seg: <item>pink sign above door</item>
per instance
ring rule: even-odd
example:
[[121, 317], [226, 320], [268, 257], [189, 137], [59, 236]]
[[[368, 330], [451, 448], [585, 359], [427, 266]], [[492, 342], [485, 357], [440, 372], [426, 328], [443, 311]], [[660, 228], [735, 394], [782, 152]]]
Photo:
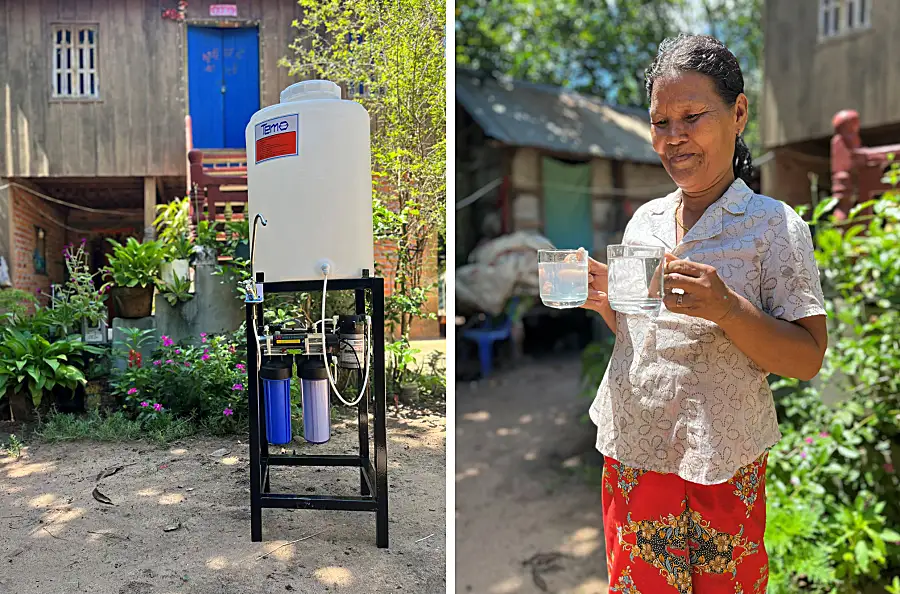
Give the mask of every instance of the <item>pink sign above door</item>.
[[223, 17], [238, 17], [237, 4], [214, 4], [210, 6], [209, 12], [210, 16]]

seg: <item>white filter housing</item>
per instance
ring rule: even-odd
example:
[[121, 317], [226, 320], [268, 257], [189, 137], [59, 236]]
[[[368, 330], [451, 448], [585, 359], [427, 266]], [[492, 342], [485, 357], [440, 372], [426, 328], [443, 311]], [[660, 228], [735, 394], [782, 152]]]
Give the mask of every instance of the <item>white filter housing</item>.
[[255, 215], [260, 214], [267, 220], [267, 226], [257, 223], [252, 273], [263, 272], [265, 282], [324, 279], [322, 266], [328, 264], [328, 278], [360, 278], [364, 269], [374, 276], [372, 185], [370, 158], [370, 123], [367, 111], [358, 103], [342, 99], [339, 86], [330, 81], [314, 80], [292, 84], [281, 93], [281, 102], [254, 113], [246, 129], [248, 204], [252, 248]]

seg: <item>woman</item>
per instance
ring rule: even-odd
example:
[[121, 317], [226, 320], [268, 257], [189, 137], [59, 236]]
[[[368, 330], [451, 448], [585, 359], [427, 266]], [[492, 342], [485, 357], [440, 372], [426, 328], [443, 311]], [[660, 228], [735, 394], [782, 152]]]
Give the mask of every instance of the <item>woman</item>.
[[769, 567], [763, 541], [765, 526], [765, 471], [768, 449], [781, 439], [767, 373], [808, 380], [819, 372], [827, 344], [823, 299], [809, 227], [787, 204], [756, 194], [744, 183], [751, 169], [750, 154], [741, 137], [749, 114], [739, 62], [723, 44], [709, 36], [681, 36], [664, 41], [646, 74], [653, 146], [678, 190], [640, 207], [627, 225], [623, 243], [665, 246], [664, 307], [657, 317], [618, 314], [608, 306], [606, 265], [591, 261], [591, 293], [587, 307], [598, 312], [617, 336], [613, 355], [589, 414], [598, 427], [597, 448], [604, 455], [603, 508], [610, 592], [654, 594], [669, 592], [683, 594], [765, 593]]

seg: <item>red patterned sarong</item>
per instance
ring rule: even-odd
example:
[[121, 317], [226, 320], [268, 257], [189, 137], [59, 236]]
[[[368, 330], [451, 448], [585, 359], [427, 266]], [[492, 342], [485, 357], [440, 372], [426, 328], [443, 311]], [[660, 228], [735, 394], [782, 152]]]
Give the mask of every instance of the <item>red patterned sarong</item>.
[[763, 454], [759, 459], [741, 469], [726, 483], [708, 486], [688, 482], [674, 474], [662, 474], [626, 466], [606, 456], [603, 471], [603, 512], [610, 594], [765, 594], [768, 580], [768, 559], [763, 542], [766, 516], [765, 477], [767, 454]]

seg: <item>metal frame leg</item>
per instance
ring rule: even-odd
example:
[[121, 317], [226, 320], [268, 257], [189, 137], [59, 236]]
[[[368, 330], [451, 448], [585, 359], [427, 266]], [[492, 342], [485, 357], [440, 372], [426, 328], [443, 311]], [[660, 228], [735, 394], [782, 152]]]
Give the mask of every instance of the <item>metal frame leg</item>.
[[257, 364], [257, 354], [258, 344], [255, 344], [253, 337], [253, 317], [254, 305], [247, 303], [246, 308], [247, 332], [247, 351], [249, 417], [250, 431], [250, 480], [251, 502], [251, 542], [258, 542], [262, 541], [262, 505], [260, 489], [261, 483], [260, 426], [259, 388], [259, 378]]
[[372, 290], [373, 306], [373, 331], [374, 357], [373, 364], [375, 369], [374, 388], [373, 396], [375, 401], [375, 474], [377, 507], [376, 512], [376, 540], [378, 548], [388, 548], [388, 492], [387, 469], [385, 362], [384, 341], [384, 286], [383, 279], [375, 279]]
[[[368, 416], [371, 393], [367, 391], [366, 395], [362, 398], [358, 404], [358, 428], [360, 457], [361, 461], [360, 472], [360, 492], [363, 497], [371, 495], [366, 476], [366, 473], [370, 463], [369, 446]], [[355, 291], [356, 301], [356, 311], [357, 315], [366, 315], [366, 293], [365, 289], [358, 289]], [[374, 337], [371, 344], [375, 344]]]

